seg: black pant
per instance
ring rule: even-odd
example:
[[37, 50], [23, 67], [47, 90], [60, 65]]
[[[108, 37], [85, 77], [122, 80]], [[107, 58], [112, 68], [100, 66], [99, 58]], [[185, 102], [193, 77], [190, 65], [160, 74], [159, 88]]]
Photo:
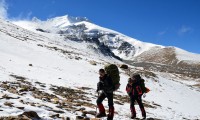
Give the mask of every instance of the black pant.
[[142, 102], [142, 96], [140, 95], [136, 96], [130, 96], [130, 107], [133, 113], [131, 114], [136, 114], [136, 113], [135, 109], [134, 104], [136, 100], [138, 104], [142, 113], [142, 116], [145, 117], [146, 117], [146, 112], [144, 108], [144, 106]]
[[109, 107], [113, 107], [114, 103], [113, 102], [113, 93], [106, 93], [102, 92], [98, 97], [97, 102], [96, 100], [97, 104], [102, 104], [102, 102], [106, 97], [108, 100], [108, 105]]
[[135, 102], [136, 100], [138, 104], [138, 105], [143, 108], [144, 107], [142, 101], [142, 96], [131, 96], [130, 99], [130, 106], [133, 107]]

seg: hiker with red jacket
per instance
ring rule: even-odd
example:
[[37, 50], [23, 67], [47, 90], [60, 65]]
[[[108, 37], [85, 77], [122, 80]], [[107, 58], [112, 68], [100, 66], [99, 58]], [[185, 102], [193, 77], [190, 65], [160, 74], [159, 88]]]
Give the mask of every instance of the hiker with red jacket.
[[97, 118], [106, 117], [105, 109], [102, 103], [105, 98], [107, 98], [108, 99], [109, 113], [107, 117], [107, 120], [113, 120], [114, 114], [114, 108], [113, 97], [113, 93], [114, 89], [111, 77], [107, 74], [106, 73], [104, 69], [100, 69], [99, 72], [100, 78], [99, 76], [99, 81], [97, 85], [97, 92], [102, 91], [98, 97], [96, 103], [97, 101], [97, 107], [98, 105], [99, 112], [96, 116]]
[[144, 108], [144, 106], [142, 102], [142, 96], [144, 92], [145, 94], [146, 90], [145, 86], [144, 81], [140, 76], [139, 74], [132, 74], [130, 79], [129, 77], [128, 83], [126, 87], [126, 90], [130, 98], [130, 105], [131, 115], [131, 119], [137, 118], [136, 117], [136, 112], [134, 104], [136, 100], [138, 104], [142, 113], [143, 120], [144, 119], [146, 119], [146, 112]]

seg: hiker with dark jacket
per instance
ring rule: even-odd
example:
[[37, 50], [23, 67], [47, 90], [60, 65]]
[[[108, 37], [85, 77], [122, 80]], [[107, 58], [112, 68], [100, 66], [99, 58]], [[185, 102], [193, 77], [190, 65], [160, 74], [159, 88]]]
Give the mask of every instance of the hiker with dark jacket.
[[144, 81], [140, 76], [139, 74], [133, 74], [132, 73], [131, 78], [128, 79], [128, 83], [126, 87], [126, 90], [130, 98], [130, 105], [131, 115], [131, 119], [137, 118], [136, 117], [136, 112], [134, 104], [136, 100], [138, 104], [142, 113], [143, 119], [147, 118], [146, 117], [146, 112], [144, 108], [144, 106], [142, 102], [142, 97], [143, 93], [147, 92], [144, 90], [146, 90], [145, 86]]
[[100, 69], [99, 72], [100, 78], [99, 76], [99, 81], [97, 85], [97, 92], [102, 91], [100, 94], [99, 96], [98, 94], [97, 104], [99, 111], [99, 113], [95, 116], [98, 118], [104, 117], [106, 116], [105, 109], [102, 103], [105, 98], [107, 98], [108, 99], [109, 113], [107, 117], [107, 120], [113, 120], [114, 115], [114, 111], [113, 96], [113, 90], [114, 90], [112, 81], [111, 77], [108, 76], [110, 75], [107, 75], [104, 69]]

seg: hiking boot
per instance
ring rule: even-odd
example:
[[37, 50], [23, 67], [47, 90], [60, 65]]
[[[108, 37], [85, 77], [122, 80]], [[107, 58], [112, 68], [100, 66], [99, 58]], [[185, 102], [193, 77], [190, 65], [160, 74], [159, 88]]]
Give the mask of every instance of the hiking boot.
[[135, 119], [136, 117], [136, 112], [135, 107], [131, 107], [131, 119]]
[[112, 106], [110, 107], [109, 108], [109, 113], [107, 117], [107, 120], [113, 120], [114, 114], [114, 107]]
[[98, 113], [96, 116], [97, 118], [106, 117], [106, 113], [105, 112], [103, 113]]
[[103, 105], [104, 104], [98, 104], [97, 107], [98, 105], [99, 112], [96, 116], [97, 118], [104, 117], [106, 116], [105, 109]]
[[108, 115], [107, 120], [113, 120], [113, 117], [109, 117]]
[[142, 109], [141, 110], [142, 114], [142, 118], [145, 119], [146, 119], [146, 112], [144, 108]]
[[146, 118], [146, 116], [143, 116], [142, 119], [145, 120]]
[[131, 118], [131, 119], [135, 119], [137, 117], [132, 115]]

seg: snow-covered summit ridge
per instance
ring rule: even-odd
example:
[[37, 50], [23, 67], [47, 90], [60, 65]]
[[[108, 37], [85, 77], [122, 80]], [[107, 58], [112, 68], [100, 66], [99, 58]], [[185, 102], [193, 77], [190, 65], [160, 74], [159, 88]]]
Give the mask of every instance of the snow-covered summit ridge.
[[[61, 30], [63, 32], [61, 33], [72, 34], [80, 34], [80, 32], [86, 34], [87, 36], [94, 37], [99, 37], [99, 40], [106, 45], [110, 47], [115, 54], [124, 59], [130, 59], [153, 47], [158, 46], [162, 47], [162, 46], [144, 42], [138, 40], [127, 36], [123, 34], [113, 30], [102, 27], [92, 23], [86, 18], [69, 17], [68, 15], [65, 16], [57, 17], [49, 19], [45, 21], [40, 20], [34, 17], [32, 21], [13, 21], [13, 23], [27, 29], [35, 32], [37, 28], [38, 29], [41, 29], [48, 32], [58, 34], [56, 33], [60, 33]], [[119, 47], [124, 47], [121, 45], [125, 43], [129, 43], [131, 45], [128, 47], [133, 47], [135, 51], [131, 51], [129, 50], [126, 54], [126, 50], [118, 50]]]
[[68, 15], [64, 15], [66, 16], [57, 17], [45, 20], [46, 21], [43, 21], [35, 17], [33, 17], [31, 21], [29, 20], [24, 20], [14, 21], [12, 22], [20, 26], [33, 31], [34, 30], [37, 28], [41, 28], [52, 32], [57, 32], [58, 29], [62, 29], [68, 27], [68, 26], [79, 22], [86, 21], [90, 21], [85, 17], [73, 17]]
[[[73, 36], [73, 38], [75, 37], [79, 39], [84, 39], [83, 36], [85, 37], [85, 36], [89, 38], [96, 38], [102, 43], [109, 47], [114, 54], [125, 60], [134, 60], [136, 56], [137, 57], [141, 55], [142, 53], [152, 51], [156, 48], [156, 52], [161, 51], [165, 48], [170, 48], [160, 45], [153, 44], [151, 43], [143, 42], [134, 38], [129, 37], [123, 34], [113, 30], [99, 26], [89, 21], [87, 18], [83, 17], [72, 17], [68, 15], [64, 15], [66, 16], [62, 16], [49, 19], [45, 21], [40, 20], [36, 18], [33, 18], [32, 21], [13, 21], [13, 23], [22, 27], [29, 30], [43, 34], [42, 32], [37, 32], [38, 29], [43, 31], [44, 32], [58, 34], [65, 34], [65, 36], [70, 36], [69, 39]], [[178, 59], [180, 61], [187, 61], [196, 62], [200, 61], [200, 55], [191, 53], [176, 47], [169, 47], [175, 49], [175, 53], [176, 55], [174, 59]]]

